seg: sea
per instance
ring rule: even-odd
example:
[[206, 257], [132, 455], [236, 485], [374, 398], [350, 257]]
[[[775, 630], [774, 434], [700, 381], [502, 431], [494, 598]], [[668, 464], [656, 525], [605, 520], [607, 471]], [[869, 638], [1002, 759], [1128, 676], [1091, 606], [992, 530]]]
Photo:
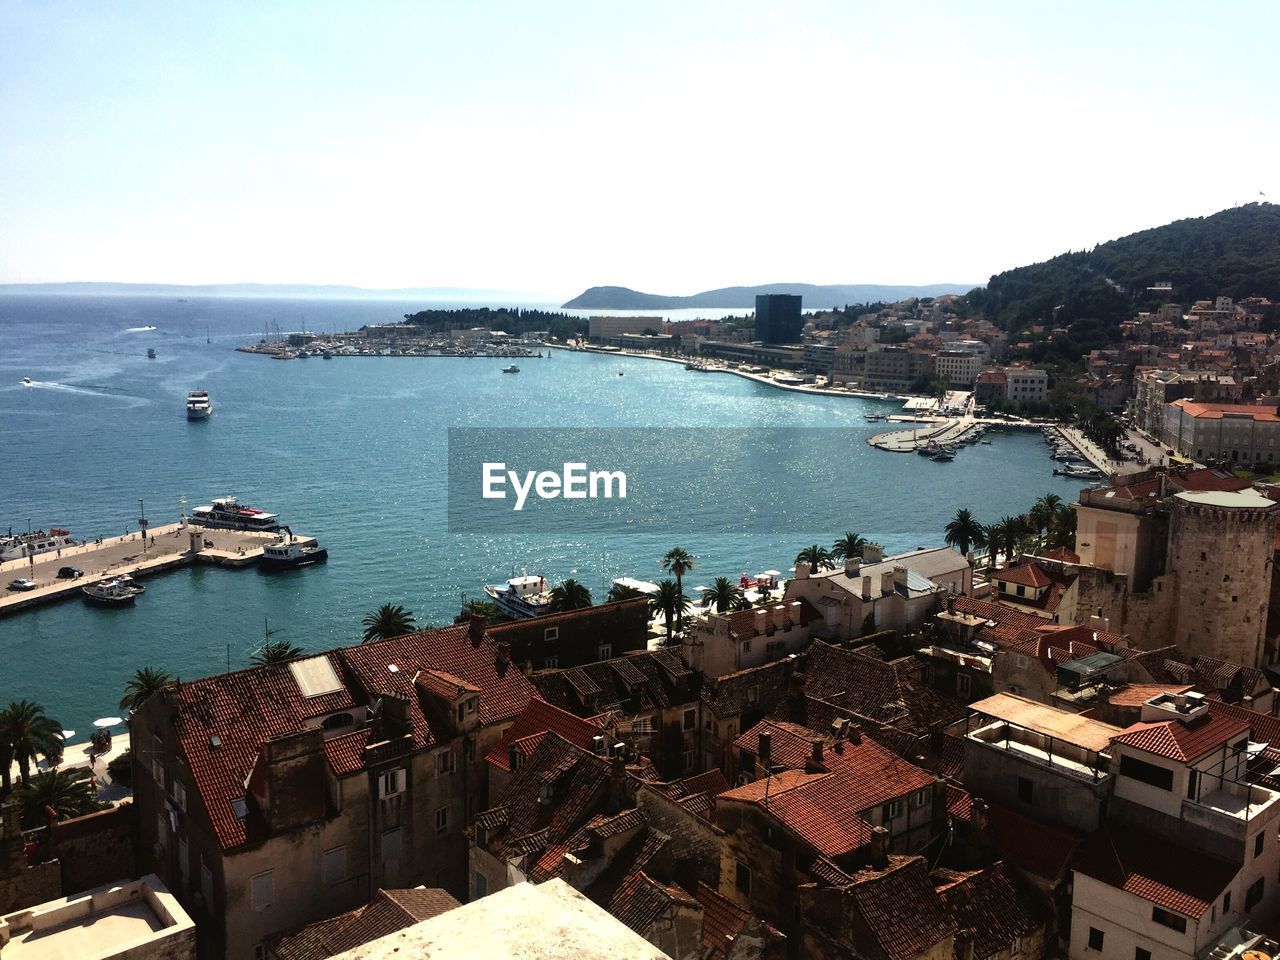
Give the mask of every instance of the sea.
[[[803, 476], [762, 454], [741, 474], [692, 458], [677, 458], [684, 485], [716, 484], [725, 504], [824, 504], [823, 521], [806, 526], [804, 510], [793, 510], [794, 530], [726, 532], [712, 513], [694, 517], [673, 509], [670, 528], [579, 533], [568, 527], [547, 531], [450, 532], [446, 445], [449, 428], [743, 428], [747, 448], [752, 432], [821, 427], [870, 436], [886, 427], [863, 418], [868, 411], [893, 412], [893, 402], [788, 392], [732, 375], [691, 373], [676, 363], [557, 350], [552, 357], [520, 359], [520, 375], [502, 375], [503, 359], [375, 357], [279, 361], [234, 350], [273, 330], [343, 331], [396, 320], [419, 309], [465, 304], [362, 300], [291, 300], [221, 297], [0, 295], [0, 530], [61, 526], [83, 540], [137, 529], [140, 506], [152, 524], [175, 522], [182, 513], [225, 494], [279, 514], [295, 531], [316, 537], [329, 551], [329, 563], [279, 575], [198, 565], [148, 579], [146, 593], [129, 610], [100, 609], [73, 599], [0, 618], [0, 703], [30, 697], [83, 740], [95, 718], [115, 714], [125, 683], [137, 668], [150, 665], [186, 680], [244, 666], [267, 635], [314, 652], [359, 641], [363, 616], [383, 603], [401, 604], [423, 625], [449, 624], [468, 599], [483, 599], [483, 585], [524, 573], [580, 580], [602, 601], [613, 577], [658, 580], [662, 554], [679, 545], [698, 559], [685, 581], [687, 592], [718, 577], [790, 569], [798, 550], [854, 530], [894, 552], [941, 543], [943, 525], [963, 505], [985, 522], [1024, 511], [1047, 491], [1072, 500], [1081, 483], [1053, 476], [1047, 448], [1035, 431], [993, 433], [993, 444], [967, 446], [950, 464], [845, 443], [834, 457], [817, 443]], [[193, 387], [209, 390], [216, 412], [204, 423], [185, 420], [184, 397]]]

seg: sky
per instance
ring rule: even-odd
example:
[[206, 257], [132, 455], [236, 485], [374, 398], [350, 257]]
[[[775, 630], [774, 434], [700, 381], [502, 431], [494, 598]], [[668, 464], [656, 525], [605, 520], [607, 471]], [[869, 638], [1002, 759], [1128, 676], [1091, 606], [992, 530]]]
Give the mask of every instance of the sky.
[[560, 298], [603, 283], [669, 294], [756, 283], [981, 283], [991, 274], [1166, 222], [1260, 199], [1280, 200], [1280, 75], [1273, 66], [1280, 4], [1176, 2], [724, 2], [352, 2], [88, 3], [0, 0], [0, 282], [335, 283], [372, 287], [465, 287], [542, 292]]

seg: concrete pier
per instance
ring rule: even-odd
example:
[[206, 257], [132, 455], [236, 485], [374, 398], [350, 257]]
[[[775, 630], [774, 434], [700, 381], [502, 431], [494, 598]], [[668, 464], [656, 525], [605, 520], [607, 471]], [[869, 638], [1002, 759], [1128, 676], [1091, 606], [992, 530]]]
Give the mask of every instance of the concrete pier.
[[[284, 534], [207, 528], [184, 521], [152, 528], [147, 532], [145, 544], [138, 531], [120, 536], [108, 537], [26, 559], [11, 560], [0, 564], [0, 616], [56, 600], [83, 596], [80, 587], [124, 574], [139, 578], [198, 562], [234, 567], [251, 565], [261, 558], [264, 545], [282, 540]], [[17, 577], [37, 582], [37, 589], [29, 591], [8, 590], [7, 584]], [[84, 575], [76, 579], [59, 579], [56, 574], [64, 565], [82, 569]]]

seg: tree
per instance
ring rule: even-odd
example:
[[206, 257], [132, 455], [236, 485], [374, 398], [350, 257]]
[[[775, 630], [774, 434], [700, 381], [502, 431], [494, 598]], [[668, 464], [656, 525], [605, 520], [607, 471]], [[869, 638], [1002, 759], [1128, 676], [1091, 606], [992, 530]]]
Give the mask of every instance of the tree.
[[403, 635], [412, 632], [415, 627], [412, 613], [400, 605], [384, 604], [376, 610], [366, 615], [362, 622], [364, 629], [362, 642], [366, 643]]
[[1077, 514], [1071, 507], [1064, 505], [1056, 509], [1048, 526], [1046, 544], [1049, 548], [1062, 547], [1074, 550]]
[[57, 819], [61, 820], [93, 812], [101, 808], [96, 799], [91, 771], [84, 766], [40, 771], [19, 787], [15, 794], [21, 805], [21, 817], [23, 826], [28, 829], [42, 826], [46, 821], [48, 809], [52, 809]]
[[961, 553], [967, 555], [972, 547], [984, 547], [986, 540], [986, 531], [967, 508], [960, 508], [952, 519], [944, 527], [944, 543], [955, 548]]
[[727, 577], [716, 577], [713, 581], [711, 587], [703, 591], [703, 599], [704, 603], [714, 606], [716, 612], [722, 613], [734, 609], [739, 600], [743, 598], [743, 592], [741, 588]]
[[821, 569], [832, 569], [835, 565], [830, 551], [815, 544], [800, 551], [795, 560], [795, 565], [806, 564], [810, 567], [810, 573], [816, 573]]
[[656, 614], [664, 616], [668, 646], [672, 641], [673, 618], [678, 621], [684, 611], [688, 609], [689, 601], [678, 583], [670, 579], [664, 579], [657, 584], [658, 589], [650, 597], [650, 609]]
[[617, 602], [644, 596], [642, 592], [634, 587], [625, 584], [613, 583], [606, 597], [608, 602]]
[[120, 708], [131, 713], [140, 708], [145, 701], [155, 694], [174, 685], [174, 680], [167, 672], [151, 667], [138, 668], [125, 686], [125, 692], [119, 703]]
[[[695, 568], [697, 559], [682, 548], [676, 547], [669, 550], [661, 560], [661, 569], [668, 571], [675, 576], [678, 590], [683, 596], [682, 578], [684, 574]], [[682, 628], [683, 624], [683, 610], [677, 613], [677, 625]]]
[[862, 557], [869, 542], [859, 534], [852, 532], [846, 532], [843, 537], [836, 540], [832, 547], [831, 556], [838, 560], [849, 560]]
[[997, 551], [1003, 555], [1006, 564], [1011, 563], [1019, 541], [1024, 533], [1025, 527], [1022, 518], [1006, 516], [988, 528], [988, 541], [993, 559]]
[[551, 600], [550, 607], [551, 612], [563, 612], [587, 608], [593, 604], [589, 589], [577, 580], [569, 578], [550, 591]]
[[483, 617], [489, 625], [509, 622], [512, 618], [506, 614], [492, 601], [474, 599], [467, 601], [460, 614], [453, 620], [455, 624], [467, 622], [474, 616]]
[[266, 641], [253, 655], [251, 659], [252, 663], [257, 666], [266, 666], [283, 664], [296, 659], [304, 654], [303, 649], [287, 641], [282, 640], [278, 641]]
[[17, 761], [20, 779], [24, 785], [29, 781], [31, 765], [39, 755], [50, 757], [60, 757], [64, 746], [61, 731], [61, 724], [46, 715], [42, 706], [32, 701], [25, 699], [11, 702], [0, 713], [0, 744], [4, 744], [8, 757], [0, 773], [4, 791], [10, 788], [9, 763]]

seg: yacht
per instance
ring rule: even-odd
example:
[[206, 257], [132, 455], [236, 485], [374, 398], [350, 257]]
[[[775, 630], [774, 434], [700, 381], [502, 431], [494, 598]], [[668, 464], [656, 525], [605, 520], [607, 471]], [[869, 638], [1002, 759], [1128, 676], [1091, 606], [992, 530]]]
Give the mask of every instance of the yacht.
[[11, 530], [8, 535], [0, 536], [0, 562], [30, 557], [52, 552], [77, 545], [70, 535], [68, 530], [57, 528], [51, 528], [47, 531], [39, 530], [32, 533], [13, 535]]
[[517, 619], [531, 618], [550, 613], [551, 597], [545, 579], [539, 576], [531, 576], [525, 575], [507, 580], [505, 585], [484, 585], [484, 591], [501, 611]]
[[129, 605], [144, 591], [128, 577], [118, 577], [81, 587], [87, 602], [99, 605], [115, 607]]
[[211, 504], [195, 508], [192, 512], [191, 522], [207, 527], [216, 528], [278, 532], [281, 528], [277, 515], [246, 505], [241, 505], [236, 497], [215, 498]]
[[207, 390], [194, 390], [189, 393], [186, 403], [187, 420], [201, 420], [206, 419], [211, 415], [212, 407]]
[[512, 374], [520, 372], [520, 368], [515, 364], [511, 364], [501, 369], [503, 373], [508, 373]]
[[314, 537], [295, 537], [286, 525], [287, 538], [281, 542], [264, 545], [261, 563], [263, 570], [276, 570], [289, 569], [327, 561], [327, 550], [319, 545]]

